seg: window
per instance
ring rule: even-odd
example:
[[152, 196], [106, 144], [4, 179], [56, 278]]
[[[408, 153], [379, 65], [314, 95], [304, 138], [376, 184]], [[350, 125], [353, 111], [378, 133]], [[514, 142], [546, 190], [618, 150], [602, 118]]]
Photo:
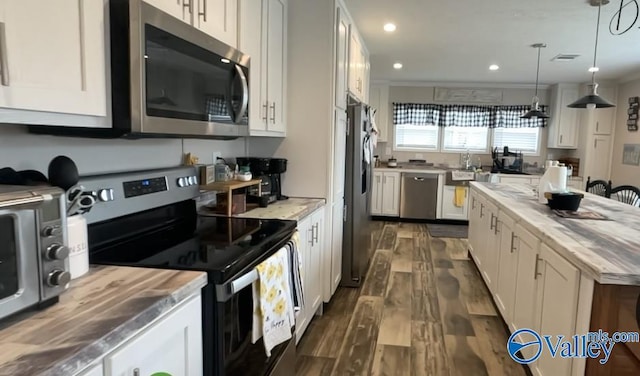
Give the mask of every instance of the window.
[[467, 150], [477, 152], [487, 152], [489, 128], [485, 127], [461, 127], [451, 126], [449, 127], [444, 127], [443, 147], [442, 151], [463, 151]]
[[493, 146], [501, 149], [505, 146], [508, 146], [512, 150], [522, 151], [524, 154], [537, 155], [539, 151], [540, 128], [495, 128], [493, 131]]
[[402, 124], [397, 124], [395, 127], [395, 150], [438, 150], [439, 127], [435, 125], [424, 125]]

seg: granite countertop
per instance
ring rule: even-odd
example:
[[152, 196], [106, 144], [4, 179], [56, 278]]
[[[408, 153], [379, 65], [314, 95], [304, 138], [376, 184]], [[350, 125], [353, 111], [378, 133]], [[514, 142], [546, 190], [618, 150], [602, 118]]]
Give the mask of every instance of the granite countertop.
[[581, 211], [591, 211], [606, 216], [610, 220], [569, 219], [559, 217], [550, 211], [547, 206], [538, 202], [531, 185], [519, 184], [497, 184], [472, 182], [472, 187], [480, 192], [503, 211], [514, 218], [521, 225], [598, 283], [624, 285], [640, 285], [640, 209], [614, 200], [587, 193], [579, 206]]
[[269, 205], [265, 208], [256, 208], [241, 214], [234, 215], [234, 217], [248, 218], [269, 219], [294, 220], [299, 221], [311, 214], [320, 207], [324, 206], [326, 202], [324, 199], [308, 198], [296, 198], [290, 197], [289, 199], [275, 202]]
[[60, 302], [42, 311], [28, 311], [11, 317], [0, 324], [0, 376], [55, 376], [76, 374], [118, 346], [148, 324], [200, 290], [207, 282], [206, 274], [199, 272], [108, 266], [92, 266], [88, 274], [71, 282], [71, 286], [60, 298]]

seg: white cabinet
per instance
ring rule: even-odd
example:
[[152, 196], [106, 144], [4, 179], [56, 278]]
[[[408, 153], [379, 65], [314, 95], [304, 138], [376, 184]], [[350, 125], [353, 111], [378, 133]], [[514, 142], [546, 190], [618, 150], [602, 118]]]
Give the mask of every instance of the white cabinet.
[[104, 1], [87, 1], [67, 0], [53, 1], [23, 0], [23, 1], [0, 1], [0, 43], [2, 47], [0, 63], [0, 109], [27, 110], [56, 113], [105, 117], [107, 113], [105, 26]]
[[[536, 302], [536, 315], [538, 332], [545, 334], [562, 335], [570, 339], [575, 333], [578, 299], [578, 294], [580, 274], [577, 269], [545, 244], [542, 244], [537, 267], [537, 276], [538, 284]], [[541, 356], [535, 364], [539, 374], [543, 376], [569, 375], [572, 367], [572, 358], [552, 358], [548, 351], [543, 351]]]
[[105, 376], [150, 375], [159, 372], [163, 372], [174, 375], [194, 376], [202, 375], [203, 369], [201, 309], [201, 299], [199, 296], [192, 299], [146, 330], [107, 356], [104, 361]]
[[400, 192], [400, 179], [401, 177], [399, 172], [374, 171], [373, 176], [371, 202], [371, 215], [377, 215], [392, 216], [396, 217], [399, 216]]
[[[193, 25], [213, 37], [235, 48], [238, 44], [237, 35], [238, 28], [237, 21], [238, 17], [237, 13], [238, 11], [237, 0], [187, 0], [195, 4], [195, 8], [193, 16], [194, 20]], [[173, 0], [168, 1], [173, 3]]]
[[324, 223], [324, 207], [322, 207], [298, 223], [298, 229], [300, 236], [300, 240], [301, 254], [303, 266], [303, 291], [305, 302], [304, 309], [298, 312], [296, 316], [296, 343], [298, 343], [313, 317], [322, 303], [323, 269], [323, 258], [327, 252], [326, 245], [323, 241]]
[[[594, 111], [594, 119], [593, 134], [600, 135], [611, 135], [615, 127], [616, 111], [616, 107], [611, 108], [593, 109], [588, 111]], [[617, 92], [615, 87], [599, 86], [598, 91], [600, 96], [612, 103], [617, 103]]]
[[378, 140], [380, 142], [384, 142], [391, 141], [391, 137], [389, 135], [389, 92], [389, 85], [372, 85], [369, 91], [370, 94], [369, 99], [369, 105], [377, 110], [375, 116], [376, 125], [379, 131]]
[[356, 98], [366, 103], [368, 96], [366, 92], [368, 85], [368, 63], [369, 65], [368, 54], [364, 47], [359, 34], [353, 24], [350, 25], [349, 50], [349, 66], [348, 89]]
[[147, 3], [197, 28], [203, 32], [235, 48], [238, 44], [238, 27], [237, 23], [238, 17], [238, 0], [143, 0]]
[[552, 87], [551, 92], [551, 101], [550, 116], [548, 130], [548, 148], [555, 148], [576, 149], [578, 145], [578, 138], [579, 122], [577, 109], [566, 107], [579, 98], [579, 92], [578, 85], [557, 84]]
[[585, 176], [590, 176], [592, 180], [608, 180], [610, 176], [611, 157], [612, 147], [612, 136], [608, 135], [593, 135], [590, 137], [590, 141], [586, 146], [586, 162], [581, 173]]
[[286, 95], [287, 47], [287, 2], [283, 0], [240, 0], [240, 21], [241, 27], [239, 39], [239, 49], [251, 56], [250, 77], [250, 96], [249, 119], [250, 135], [255, 136], [284, 136], [286, 132], [286, 108], [285, 101]]
[[482, 227], [481, 229], [484, 233], [483, 240], [485, 240], [483, 249], [480, 254], [482, 265], [481, 273], [490, 291], [495, 293], [498, 272], [499, 252], [498, 248], [500, 243], [498, 209], [493, 203], [486, 201], [481, 203], [482, 219]]
[[469, 194], [469, 187], [460, 187], [464, 192], [464, 200], [461, 206], [456, 206], [456, 186], [443, 186], [442, 197], [442, 219], [464, 220], [468, 220]]
[[104, 368], [102, 364], [98, 364], [90, 368], [89, 370], [82, 373], [78, 376], [104, 376]]
[[499, 212], [498, 219], [500, 226], [499, 258], [498, 269], [498, 274], [495, 291], [495, 302], [507, 325], [511, 327], [511, 323], [513, 319], [513, 313], [515, 294], [515, 287], [517, 272], [517, 258], [518, 254], [516, 251], [516, 236], [514, 232], [514, 220], [503, 212]]
[[480, 231], [481, 225], [480, 209], [481, 205], [479, 196], [474, 190], [470, 190], [470, 202], [469, 219], [468, 240], [472, 257], [476, 259], [476, 263], [478, 264], [477, 257], [477, 253], [479, 252], [482, 245], [480, 237], [483, 235]]
[[349, 75], [350, 66], [349, 63], [349, 34], [350, 22], [343, 8], [339, 6], [336, 9], [336, 60], [335, 105], [337, 108], [346, 110], [347, 106], [347, 82]]

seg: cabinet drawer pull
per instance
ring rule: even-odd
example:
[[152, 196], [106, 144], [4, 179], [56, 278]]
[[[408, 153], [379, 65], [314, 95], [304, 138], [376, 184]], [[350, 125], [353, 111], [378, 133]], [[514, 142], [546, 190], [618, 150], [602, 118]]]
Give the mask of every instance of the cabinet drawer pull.
[[483, 210], [484, 206], [481, 202], [480, 211], [480, 218], [483, 218], [484, 215]]
[[265, 121], [267, 121], [268, 115], [268, 109], [269, 103], [267, 100], [262, 106], [264, 112], [263, 113], [262, 119]]
[[540, 261], [544, 260], [537, 254], [536, 255], [535, 267], [534, 274], [534, 279], [537, 279], [538, 276], [542, 276], [542, 273], [539, 273], [538, 270], [539, 266], [539, 261]]
[[[207, 0], [200, 0], [198, 1], [202, 1], [202, 12], [199, 12], [198, 15], [203, 17], [203, 21], [206, 22], [207, 22]], [[194, 0], [190, 0], [192, 1]]]
[[513, 232], [511, 236], [511, 241], [510, 252], [513, 253], [515, 252], [515, 240], [517, 237]]
[[313, 233], [314, 235], [313, 227], [313, 225], [308, 231], [312, 232], [311, 233], [311, 234], [309, 242], [311, 245], [312, 247], [314, 243], [314, 238]]
[[183, 8], [187, 8], [188, 9], [190, 14], [193, 14], [192, 7], [193, 0], [187, 0], [189, 1], [183, 0]]
[[491, 213], [490, 228], [490, 230], [494, 230], [494, 219], [497, 219], [497, 217], [495, 217], [493, 213]]
[[313, 237], [315, 245], [316, 244], [318, 243], [319, 225], [317, 222], [313, 227], [314, 229], [315, 235]]
[[598, 140], [594, 139], [594, 148], [597, 148], [597, 141]]
[[276, 103], [274, 102], [273, 101], [270, 107], [272, 111], [272, 115], [271, 119], [272, 123], [274, 123], [275, 125], [276, 119]]
[[494, 231], [494, 235], [497, 235], [499, 231], [499, 225], [498, 227], [499, 220], [498, 222], [498, 218], [496, 215], [495, 220], [496, 218], [495, 222]]
[[1, 84], [4, 86], [9, 86], [10, 84], [8, 61], [7, 49], [6, 36], [5, 23], [0, 21], [0, 56]]

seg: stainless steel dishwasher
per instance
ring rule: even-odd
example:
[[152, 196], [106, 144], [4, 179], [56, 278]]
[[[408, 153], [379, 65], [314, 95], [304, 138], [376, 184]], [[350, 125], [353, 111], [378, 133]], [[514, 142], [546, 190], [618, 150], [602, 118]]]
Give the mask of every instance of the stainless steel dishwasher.
[[438, 182], [439, 174], [411, 173], [402, 173], [402, 178], [400, 200], [400, 218], [413, 219], [436, 219], [437, 206]]

